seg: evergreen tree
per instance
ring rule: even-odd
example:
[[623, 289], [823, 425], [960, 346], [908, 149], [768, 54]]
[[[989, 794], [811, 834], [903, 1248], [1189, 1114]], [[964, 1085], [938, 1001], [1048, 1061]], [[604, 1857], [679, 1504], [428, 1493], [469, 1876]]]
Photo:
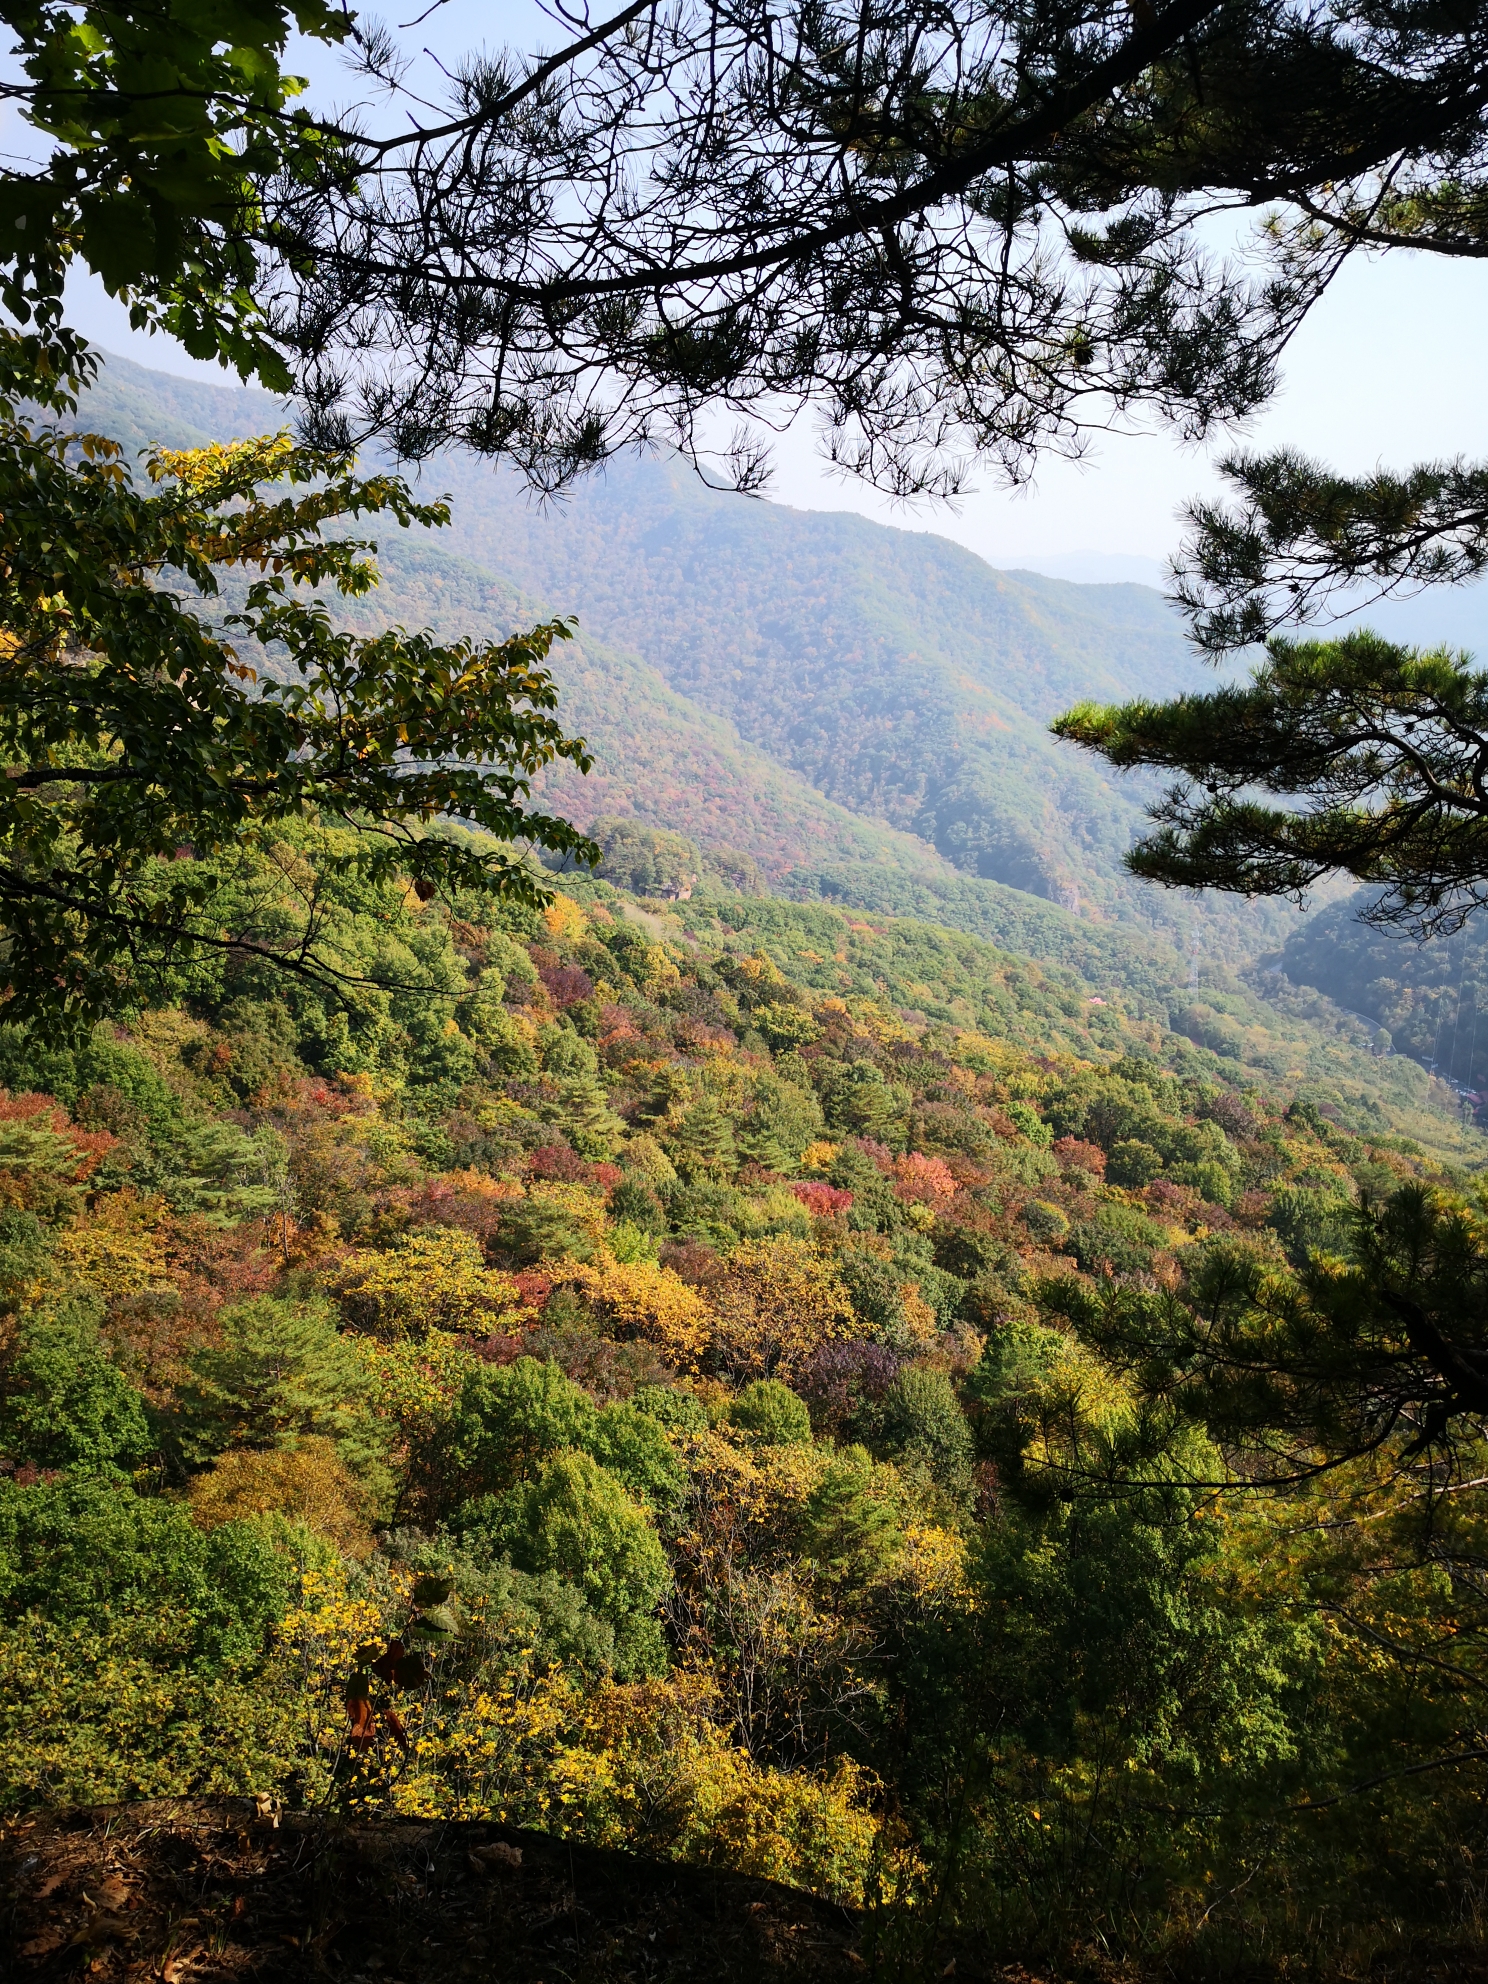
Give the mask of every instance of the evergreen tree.
[[[1174, 0], [1155, 8], [883, 5], [733, 11], [702, 0], [665, 10], [641, 0], [536, 61], [510, 51], [459, 72], [446, 105], [398, 92], [308, 180], [288, 180], [273, 205], [274, 241], [285, 257], [270, 289], [292, 329], [313, 414], [333, 432], [389, 428], [409, 456], [455, 442], [509, 457], [542, 488], [557, 488], [616, 451], [662, 431], [702, 456], [706, 406], [765, 415], [816, 401], [833, 462], [897, 494], [960, 489], [973, 458], [1020, 479], [1043, 447], [1077, 449], [1095, 407], [1151, 405], [1191, 436], [1260, 404], [1296, 324], [1350, 252], [1379, 244], [1478, 255], [1484, 239], [1481, 9], [1383, 11], [1345, 0], [1305, 10], [1274, 0]], [[1217, 210], [1252, 214], [1275, 203], [1275, 222], [1254, 241], [1260, 272], [1211, 252], [1199, 229]], [[763, 477], [762, 445], [746, 434], [714, 466], [748, 488]], [[549, 116], [523, 119], [518, 109], [540, 87]], [[387, 76], [394, 51], [381, 43], [373, 74]], [[790, 76], [785, 96], [759, 77]]]
[[221, 1344], [199, 1348], [190, 1356], [190, 1378], [180, 1389], [178, 1411], [171, 1430], [186, 1457], [199, 1462], [231, 1448], [262, 1449], [291, 1446], [304, 1435], [330, 1438], [348, 1460], [363, 1469], [378, 1467], [381, 1438], [368, 1409], [369, 1377], [325, 1306], [260, 1296], [222, 1310], [218, 1320]]
[[881, 1438], [888, 1451], [923, 1467], [943, 1487], [965, 1492], [974, 1447], [970, 1429], [952, 1383], [942, 1370], [908, 1365], [898, 1373], [883, 1397]]
[[[957, 490], [975, 456], [1021, 477], [1042, 447], [1079, 449], [1092, 402], [1152, 406], [1190, 434], [1253, 409], [1274, 386], [1276, 359], [1347, 253], [1385, 247], [1481, 255], [1486, 235], [1479, 9], [1385, 11], [1342, 0], [1302, 12], [1280, 0], [1178, 0], [1140, 13], [1053, 0], [1028, 9], [856, 0], [849, 12], [637, 2], [532, 58], [508, 48], [454, 65], [444, 106], [410, 83], [393, 33], [316, 1], [135, 10], [31, 0], [6, 8], [15, 72], [8, 86], [41, 159], [0, 173], [0, 296], [17, 320], [55, 326], [68, 265], [80, 256], [135, 315], [307, 399], [313, 424], [335, 447], [375, 429], [410, 459], [451, 442], [509, 456], [543, 487], [556, 487], [628, 444], [664, 432], [696, 451], [707, 406], [766, 411], [817, 400], [834, 461], [896, 492]], [[368, 89], [357, 120], [311, 116], [283, 63], [292, 33], [348, 48]], [[1208, 252], [1197, 229], [1218, 208], [1250, 213], [1276, 202], [1282, 217], [1259, 238], [1260, 276]], [[726, 459], [737, 481], [758, 484], [761, 450], [745, 440]], [[789, 74], [788, 105], [758, 77]], [[633, 178], [649, 184], [641, 203], [616, 197]]]
[[588, 1395], [552, 1362], [524, 1356], [505, 1367], [478, 1365], [468, 1371], [452, 1414], [434, 1428], [429, 1459], [461, 1485], [445, 1493], [463, 1498], [496, 1494], [533, 1478], [556, 1452], [566, 1448], [592, 1446], [599, 1417]]
[[1334, 1222], [1320, 1237], [1340, 1251], [1303, 1245], [1292, 1272], [1278, 1272], [1264, 1251], [1242, 1241], [1217, 1240], [1194, 1252], [1182, 1288], [1165, 1292], [1112, 1282], [1103, 1289], [1064, 1282], [1048, 1298], [1114, 1365], [1134, 1373], [1147, 1395], [1196, 1419], [1230, 1452], [1245, 1452], [1250, 1478], [1290, 1481], [1375, 1452], [1384, 1446], [1451, 1459], [1477, 1453], [1488, 1411], [1488, 1237], [1471, 1211], [1411, 1183], [1374, 1208], [1333, 1201]]
[[616, 1639], [616, 1672], [622, 1680], [663, 1670], [666, 1656], [654, 1612], [672, 1580], [666, 1556], [644, 1509], [624, 1491], [619, 1482], [587, 1454], [568, 1448], [547, 1462], [532, 1481], [504, 1493], [467, 1504], [458, 1517], [463, 1528], [482, 1534], [510, 1554], [513, 1564], [532, 1575], [556, 1573], [581, 1592], [587, 1604], [614, 1627]]
[[684, 1177], [696, 1178], [719, 1174], [731, 1168], [734, 1155], [734, 1137], [731, 1123], [713, 1095], [705, 1091], [686, 1107], [665, 1138], [667, 1153]]
[[576, 1151], [590, 1159], [608, 1159], [626, 1126], [610, 1109], [593, 1047], [570, 1027], [555, 1028], [544, 1053], [544, 1071], [555, 1082], [556, 1098], [549, 1110], [552, 1119], [567, 1131]]
[[737, 1133], [737, 1144], [742, 1155], [774, 1170], [793, 1171], [805, 1147], [823, 1134], [824, 1123], [821, 1108], [813, 1092], [773, 1076], [763, 1076], [754, 1083], [749, 1110]]
[[1340, 871], [1379, 890], [1363, 913], [1368, 922], [1401, 924], [1420, 933], [1455, 929], [1488, 894], [1488, 677], [1459, 655], [1415, 652], [1361, 631], [1332, 642], [1273, 641], [1249, 681], [1158, 705], [1082, 706], [1055, 720], [1054, 730], [1122, 767], [1149, 766], [1179, 775], [1153, 813], [1159, 829], [1126, 856], [1133, 873], [1168, 885], [1301, 899], [1312, 883]]
[[810, 1446], [813, 1437], [809, 1410], [804, 1401], [787, 1386], [775, 1379], [753, 1380], [741, 1388], [730, 1408], [730, 1423], [747, 1437], [763, 1446]]

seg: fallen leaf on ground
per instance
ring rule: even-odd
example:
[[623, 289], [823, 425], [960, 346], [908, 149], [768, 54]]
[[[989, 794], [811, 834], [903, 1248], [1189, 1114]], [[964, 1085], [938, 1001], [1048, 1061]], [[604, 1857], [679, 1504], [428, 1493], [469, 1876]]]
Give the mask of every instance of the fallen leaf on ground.
[[75, 1932], [70, 1941], [70, 1947], [84, 1947], [108, 1941], [128, 1942], [135, 1939], [135, 1927], [116, 1912], [99, 1907], [84, 1926]]
[[47, 1955], [59, 1948], [67, 1939], [67, 1933], [64, 1928], [54, 1927], [45, 1930], [20, 1946], [19, 1955], [26, 1957]]

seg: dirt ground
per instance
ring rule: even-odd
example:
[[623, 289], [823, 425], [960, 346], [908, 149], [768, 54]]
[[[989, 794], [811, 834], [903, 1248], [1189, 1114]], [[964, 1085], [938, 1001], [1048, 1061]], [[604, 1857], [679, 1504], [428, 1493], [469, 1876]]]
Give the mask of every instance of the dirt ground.
[[[848, 1912], [773, 1883], [582, 1847], [494, 1825], [396, 1821], [349, 1824], [258, 1810], [251, 1801], [147, 1804], [28, 1816], [0, 1828], [0, 1878], [5, 1974], [20, 1981], [79, 1977], [198, 1984], [254, 1979], [343, 1979], [348, 1984], [456, 1984], [473, 1977], [520, 1984], [796, 1984], [905, 1975], [902, 1962], [885, 1965], [868, 1926]], [[969, 1976], [945, 1955], [913, 1964], [918, 1975]]]
[[1087, 1955], [1063, 1972], [985, 1960], [975, 1948], [938, 1935], [932, 1922], [867, 1918], [771, 1882], [588, 1848], [495, 1825], [407, 1821], [339, 1822], [321, 1815], [277, 1814], [248, 1800], [162, 1802], [37, 1814], [0, 1822], [0, 1979], [5, 1984], [126, 1984], [269, 1984], [276, 1979], [336, 1984], [818, 1984], [1180, 1984], [1488, 1984], [1488, 1951], [1479, 1937], [1419, 1947], [1404, 1943], [1359, 1964], [1250, 1964], [1239, 1951], [1225, 1964], [1157, 1962], [1146, 1968]]

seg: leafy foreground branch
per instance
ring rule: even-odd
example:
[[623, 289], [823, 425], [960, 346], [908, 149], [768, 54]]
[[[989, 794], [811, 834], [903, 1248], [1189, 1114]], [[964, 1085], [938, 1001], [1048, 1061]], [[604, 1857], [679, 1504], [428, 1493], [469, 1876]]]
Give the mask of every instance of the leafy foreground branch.
[[1220, 655], [1268, 639], [1279, 630], [1354, 609], [1358, 603], [1434, 585], [1472, 582], [1488, 563], [1488, 468], [1461, 460], [1420, 464], [1402, 475], [1381, 469], [1362, 479], [1341, 476], [1290, 449], [1264, 456], [1235, 455], [1220, 470], [1240, 499], [1230, 505], [1195, 500], [1186, 510], [1191, 532], [1174, 564], [1174, 597], [1201, 652]]
[[[474, 49], [421, 75], [417, 21], [396, 30], [317, 0], [167, 0], [148, 10], [50, 0], [9, 0], [12, 67], [1, 87], [31, 150], [0, 171], [0, 301], [22, 322], [56, 323], [68, 264], [82, 260], [147, 324], [303, 398], [321, 438], [382, 434], [408, 459], [453, 443], [508, 458], [537, 486], [556, 489], [628, 445], [669, 440], [703, 458], [723, 407], [746, 422], [718, 464], [736, 484], [758, 487], [771, 425], [812, 406], [835, 462], [897, 494], [963, 489], [975, 462], [1023, 480], [1046, 448], [1078, 455], [1092, 435], [1147, 409], [1197, 436], [1262, 404], [1295, 328], [1349, 254], [1385, 247], [1481, 256], [1485, 237], [1484, 7], [1381, 12], [1356, 0], [1175, 0], [1138, 10], [1106, 0], [857, 0], [833, 6], [634, 0], [563, 21], [547, 47]], [[353, 60], [355, 108], [317, 117], [284, 64], [295, 33]], [[1215, 217], [1260, 215], [1238, 255], [1215, 253]]]
[[[1179, 0], [1135, 10], [1094, 0], [1038, 0], [1032, 7], [863, 0], [832, 6], [636, 3], [581, 22], [542, 60], [511, 48], [468, 54], [429, 103], [390, 32], [358, 31], [364, 105], [303, 168], [266, 191], [261, 296], [325, 432], [385, 431], [413, 458], [451, 442], [510, 457], [536, 484], [553, 489], [637, 440], [671, 440], [698, 457], [720, 407], [754, 422], [718, 465], [735, 483], [756, 487], [765, 466], [759, 430], [809, 405], [822, 414], [832, 460], [898, 495], [963, 489], [976, 461], [1023, 480], [1045, 448], [1079, 454], [1091, 434], [1144, 407], [1197, 435], [1264, 402], [1293, 329], [1359, 243], [1446, 247], [1424, 213], [1450, 186], [1459, 215], [1482, 211], [1484, 9], [1380, 15], [1349, 0], [1305, 8], [1279, 0]], [[1239, 256], [1214, 255], [1203, 237], [1215, 214], [1267, 213]]]
[[[542, 891], [513, 842], [583, 857], [589, 846], [570, 825], [527, 807], [532, 775], [559, 758], [588, 769], [587, 753], [556, 721], [557, 688], [542, 663], [570, 628], [559, 620], [498, 643], [468, 639], [445, 645], [396, 628], [366, 639], [338, 629], [320, 592], [356, 598], [377, 584], [371, 543], [338, 527], [384, 514], [404, 528], [448, 521], [443, 503], [418, 503], [397, 477], [356, 478], [350, 457], [297, 447], [285, 435], [149, 457], [149, 488], [138, 487], [113, 442], [33, 419], [20, 403], [24, 393], [62, 414], [94, 368], [86, 354], [10, 337], [9, 395], [0, 406], [0, 909], [6, 929], [11, 1012], [87, 1017], [131, 1008], [209, 952], [246, 949], [301, 975], [353, 982], [326, 936], [325, 889], [355, 874], [367, 889], [402, 874], [420, 894], [474, 887], [536, 901]], [[250, 870], [309, 822], [322, 827], [317, 884], [289, 928], [265, 917]], [[483, 847], [427, 832], [442, 815], [472, 821], [491, 837]], [[242, 604], [213, 620], [202, 609], [219, 600], [223, 574], [243, 574]], [[251, 666], [233, 642], [268, 660]]]

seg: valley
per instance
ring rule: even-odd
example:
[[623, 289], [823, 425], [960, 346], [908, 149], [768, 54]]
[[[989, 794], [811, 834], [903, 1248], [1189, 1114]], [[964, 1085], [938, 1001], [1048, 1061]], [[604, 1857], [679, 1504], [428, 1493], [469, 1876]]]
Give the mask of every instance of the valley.
[[[616, 815], [750, 855], [775, 890], [941, 920], [1034, 955], [1058, 957], [1190, 949], [1233, 964], [1280, 940], [1296, 917], [1284, 908], [1182, 899], [1143, 889], [1122, 872], [1119, 859], [1143, 821], [1141, 780], [1114, 781], [1046, 733], [1047, 719], [1082, 695], [1171, 694], [1197, 671], [1160, 596], [1137, 585], [1085, 586], [993, 569], [942, 538], [710, 492], [678, 464], [626, 458], [561, 502], [541, 508], [500, 473], [457, 457], [426, 464], [420, 487], [453, 496], [451, 528], [382, 545], [383, 586], [351, 613], [351, 624], [427, 623], [444, 637], [476, 627], [506, 629], [557, 613], [578, 617], [578, 640], [555, 656], [568, 721], [592, 743], [597, 764], [586, 779], [565, 770], [544, 785], [548, 798], [582, 825]], [[200, 386], [112, 359], [83, 413], [134, 450], [154, 435], [181, 446], [284, 425], [285, 409], [261, 394]]]

